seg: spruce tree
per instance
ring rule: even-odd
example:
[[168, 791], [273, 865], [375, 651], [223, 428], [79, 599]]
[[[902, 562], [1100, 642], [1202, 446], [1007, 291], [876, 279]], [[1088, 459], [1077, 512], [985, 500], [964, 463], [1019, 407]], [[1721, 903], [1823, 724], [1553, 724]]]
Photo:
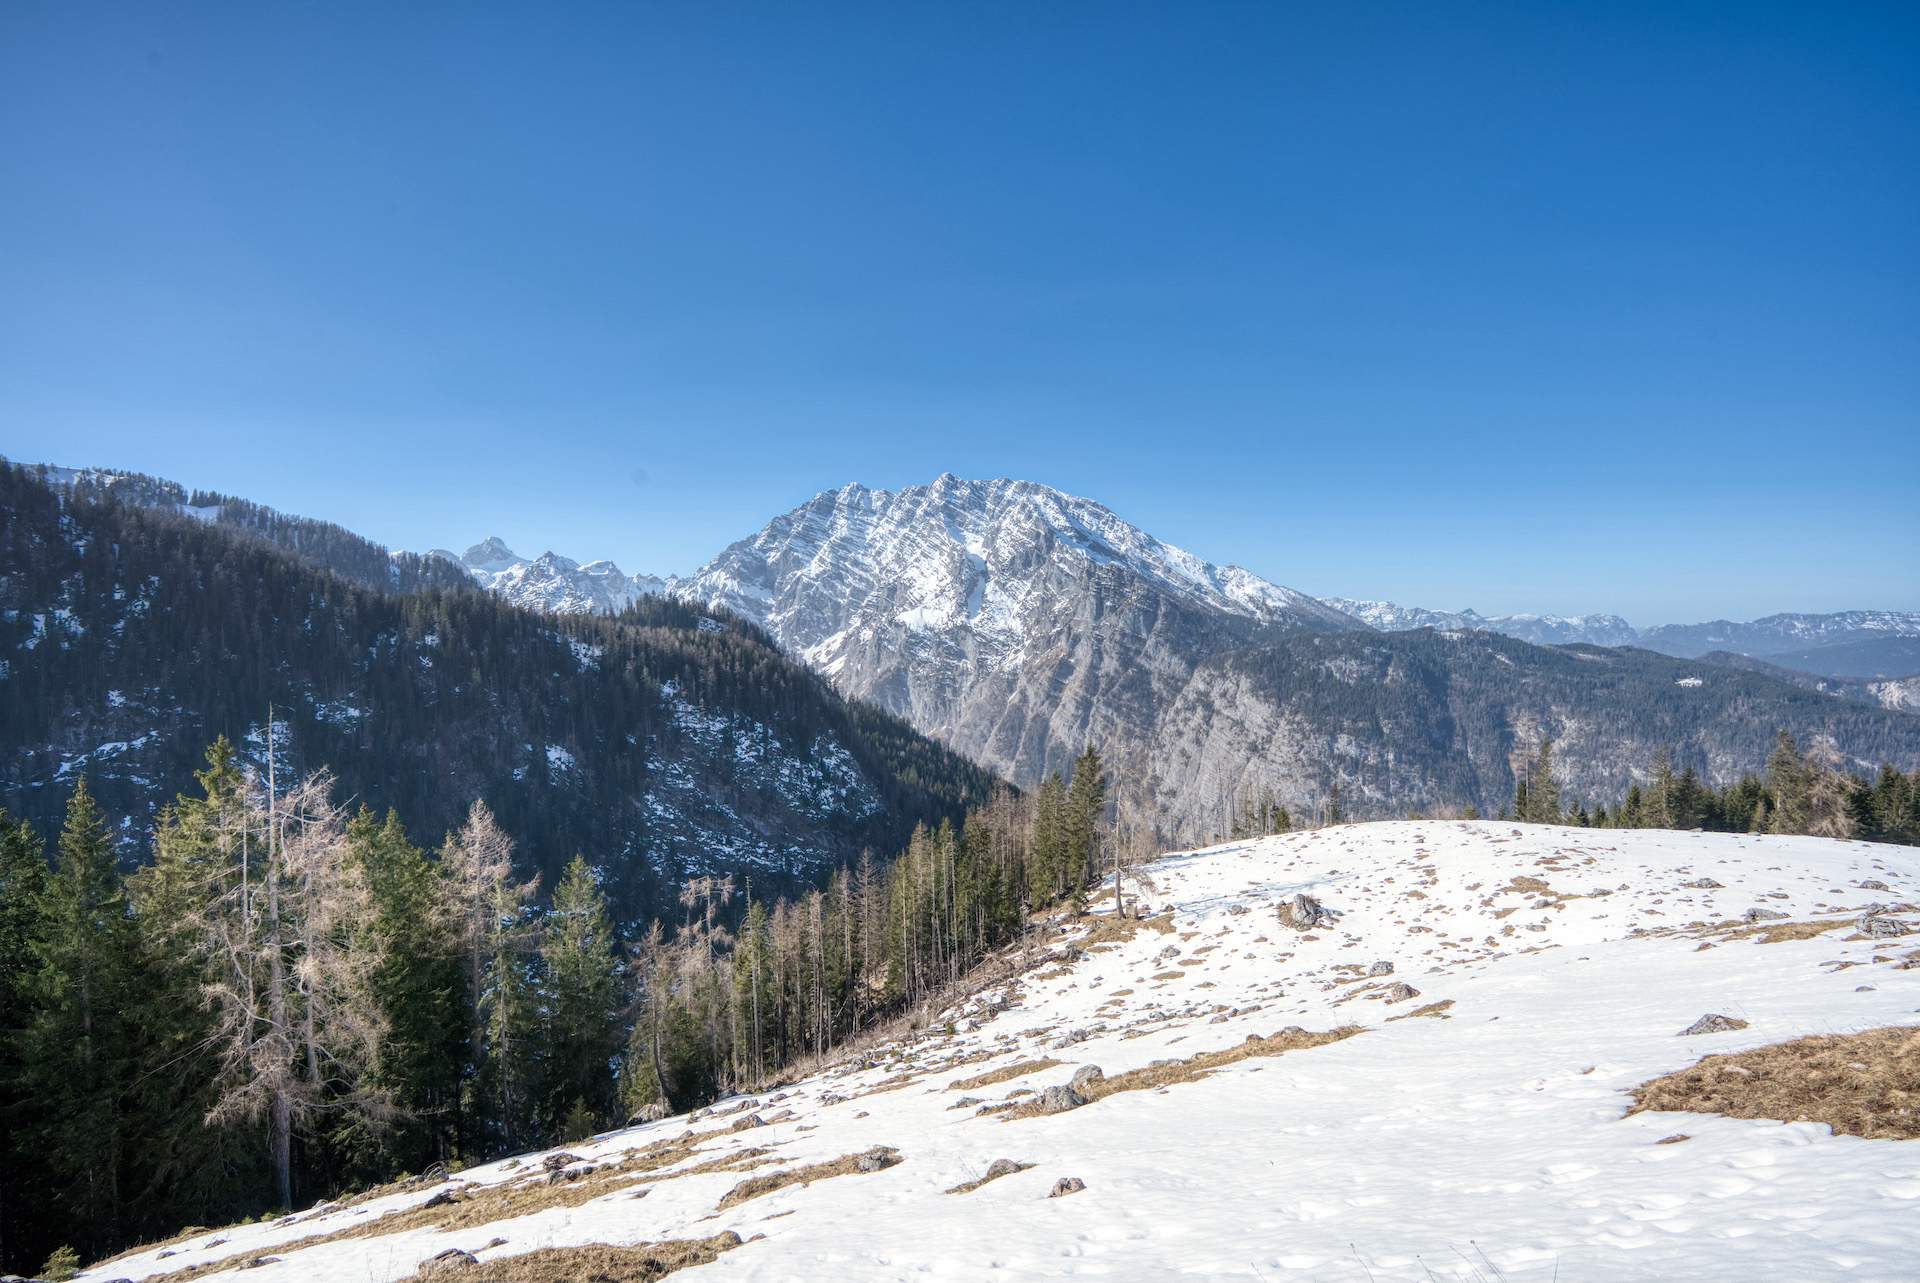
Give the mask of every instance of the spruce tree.
[[1552, 740], [1544, 737], [1532, 764], [1527, 783], [1526, 810], [1523, 818], [1535, 823], [1556, 824], [1562, 820], [1559, 789], [1552, 772]]
[[127, 1140], [125, 1087], [137, 1068], [130, 1061], [132, 1034], [125, 1020], [134, 992], [131, 968], [139, 949], [111, 838], [83, 777], [78, 778], [58, 844], [58, 866], [44, 881], [41, 898], [42, 934], [32, 943], [36, 959], [34, 1019], [25, 1036], [24, 1076], [36, 1101], [36, 1117], [26, 1131], [52, 1178], [54, 1199], [72, 1227], [72, 1240], [95, 1252], [116, 1243], [121, 1237]]
[[1808, 831], [1809, 811], [1809, 782], [1805, 761], [1791, 733], [1782, 727], [1777, 735], [1775, 748], [1767, 761], [1767, 780], [1773, 806], [1770, 831], [1777, 834], [1803, 834]]
[[618, 1013], [621, 1003], [617, 943], [603, 892], [584, 858], [576, 855], [556, 888], [541, 951], [544, 966], [545, 1030], [542, 1071], [545, 1123], [554, 1128], [579, 1099], [597, 1120], [613, 1115], [615, 1080], [610, 1067], [619, 1049]]

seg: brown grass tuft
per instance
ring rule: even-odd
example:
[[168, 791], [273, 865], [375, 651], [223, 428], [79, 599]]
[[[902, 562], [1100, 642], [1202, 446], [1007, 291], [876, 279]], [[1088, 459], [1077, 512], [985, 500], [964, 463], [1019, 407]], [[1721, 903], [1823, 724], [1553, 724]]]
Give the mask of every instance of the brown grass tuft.
[[543, 1249], [475, 1264], [422, 1269], [405, 1283], [423, 1283], [427, 1280], [458, 1280], [462, 1283], [650, 1283], [685, 1267], [707, 1264], [717, 1259], [720, 1254], [742, 1245], [740, 1236], [728, 1230], [705, 1240], [675, 1240], [621, 1247], [598, 1244], [571, 1248]]
[[1050, 1058], [1023, 1061], [971, 1078], [951, 1082], [945, 1090], [972, 1090], [997, 1085], [1029, 1074], [1058, 1066], [1066, 1062]]
[[1036, 1164], [1028, 1163], [1010, 1162], [1009, 1169], [1004, 1169], [996, 1173], [990, 1168], [988, 1174], [978, 1179], [966, 1182], [944, 1191], [947, 1194], [954, 1195], [968, 1193], [1002, 1176], [1009, 1175], [1032, 1168]]
[[1758, 936], [1758, 942], [1762, 944], [1808, 939], [1813, 938], [1847, 924], [1842, 922], [1790, 922], [1769, 924]]
[[1418, 1017], [1431, 1017], [1441, 1019], [1450, 1019], [1444, 1013], [1454, 1004], [1454, 1000], [1448, 999], [1429, 1004], [1399, 1015], [1387, 1018], [1387, 1022]]
[[1634, 1090], [1630, 1114], [1648, 1110], [1718, 1113], [1728, 1117], [1828, 1123], [1834, 1133], [1871, 1138], [1902, 1139], [1920, 1138], [1920, 1027], [1890, 1027], [1842, 1036], [1811, 1036], [1735, 1054], [1706, 1057], [1688, 1069], [1651, 1080]]
[[878, 1160], [877, 1171], [901, 1162], [898, 1150], [888, 1146], [877, 1146], [860, 1154], [849, 1154], [828, 1162], [808, 1165], [743, 1181], [721, 1199], [717, 1210], [724, 1210], [795, 1184], [807, 1185], [817, 1181], [861, 1172], [860, 1160]]
[[[1303, 1031], [1278, 1033], [1266, 1038], [1251, 1034], [1242, 1044], [1219, 1051], [1200, 1053], [1182, 1060], [1117, 1075], [1084, 1085], [1077, 1090], [1091, 1102], [1125, 1091], [1157, 1089], [1177, 1083], [1198, 1081], [1224, 1066], [1254, 1057], [1278, 1056], [1288, 1051], [1307, 1049], [1341, 1041], [1363, 1031], [1363, 1026], [1351, 1025], [1320, 1033]], [[1041, 1116], [1040, 1102], [1036, 1100], [1022, 1104], [1004, 1115], [1008, 1119]]]

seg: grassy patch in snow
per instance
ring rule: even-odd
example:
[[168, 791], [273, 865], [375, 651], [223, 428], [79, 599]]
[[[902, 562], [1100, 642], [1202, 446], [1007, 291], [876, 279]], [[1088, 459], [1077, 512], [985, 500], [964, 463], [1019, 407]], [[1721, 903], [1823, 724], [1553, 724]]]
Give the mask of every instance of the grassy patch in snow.
[[[1293, 1028], [1265, 1038], [1250, 1034], [1243, 1043], [1219, 1051], [1207, 1052], [1105, 1078], [1077, 1088], [1090, 1101], [1097, 1101], [1121, 1092], [1162, 1088], [1177, 1083], [1197, 1081], [1230, 1064], [1256, 1057], [1266, 1057], [1331, 1044], [1363, 1032], [1364, 1026], [1350, 1025], [1319, 1033]], [[1043, 1116], [1043, 1102], [1038, 1099], [1022, 1104], [1004, 1114], [1007, 1119]]]
[[1691, 1068], [1648, 1081], [1634, 1090], [1630, 1114], [1648, 1110], [1723, 1114], [1728, 1117], [1828, 1123], [1834, 1133], [1870, 1138], [1909, 1139], [1920, 1137], [1920, 1027], [1898, 1026], [1841, 1036], [1812, 1036], [1738, 1053], [1705, 1057]]
[[827, 1162], [807, 1165], [740, 1182], [721, 1199], [717, 1209], [722, 1211], [795, 1184], [807, 1185], [819, 1180], [852, 1174], [882, 1170], [901, 1162], [898, 1149], [886, 1146], [876, 1146], [859, 1154], [849, 1154]]
[[1040, 1059], [1023, 1061], [971, 1078], [951, 1082], [945, 1090], [973, 1090], [997, 1085], [1033, 1073], [1058, 1066], [1066, 1062], [1049, 1057]]
[[724, 1252], [743, 1245], [740, 1236], [728, 1230], [705, 1240], [674, 1240], [621, 1247], [598, 1244], [565, 1248], [549, 1248], [473, 1264], [425, 1265], [407, 1283], [457, 1279], [464, 1283], [577, 1283], [586, 1279], [596, 1283], [649, 1283], [683, 1268], [710, 1263]]

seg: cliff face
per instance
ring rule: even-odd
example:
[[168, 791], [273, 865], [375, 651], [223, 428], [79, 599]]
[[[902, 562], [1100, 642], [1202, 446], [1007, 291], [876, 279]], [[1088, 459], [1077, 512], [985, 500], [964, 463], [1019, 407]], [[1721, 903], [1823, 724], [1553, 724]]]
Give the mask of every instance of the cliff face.
[[1099, 505], [1027, 481], [970, 481], [945, 475], [931, 485], [891, 493], [854, 486], [823, 493], [726, 550], [676, 592], [752, 618], [848, 696], [874, 701], [968, 756], [1022, 784], [1061, 767], [1089, 741], [1120, 758], [1138, 758], [1165, 708], [1179, 696], [1201, 660], [1261, 637], [1305, 629], [1355, 630], [1365, 625], [1308, 597], [1232, 567], [1219, 567], [1156, 540]]

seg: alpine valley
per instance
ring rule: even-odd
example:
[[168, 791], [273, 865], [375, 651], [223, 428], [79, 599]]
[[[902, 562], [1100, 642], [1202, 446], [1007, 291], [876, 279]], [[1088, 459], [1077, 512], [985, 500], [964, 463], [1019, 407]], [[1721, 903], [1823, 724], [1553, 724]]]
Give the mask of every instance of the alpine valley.
[[[622, 577], [609, 563], [517, 558], [495, 538], [448, 559], [509, 600], [542, 610], [609, 609], [653, 591], [749, 619], [850, 698], [876, 703], [947, 746], [1022, 786], [1033, 785], [1092, 743], [1114, 770], [1120, 804], [1171, 841], [1204, 840], [1248, 804], [1282, 803], [1295, 813], [1321, 815], [1336, 786], [1350, 815], [1391, 815], [1444, 806], [1492, 808], [1513, 793], [1517, 771], [1543, 736], [1554, 739], [1563, 787], [1580, 798], [1614, 802], [1638, 779], [1659, 746], [1722, 786], [1761, 766], [1781, 726], [1800, 737], [1829, 733], [1859, 769], [1920, 764], [1920, 722], [1910, 711], [1915, 684], [1897, 679], [1920, 668], [1920, 615], [1873, 611], [1637, 630], [1615, 615], [1485, 617], [1305, 594], [1168, 546], [1097, 503], [1026, 481], [945, 477], [893, 493], [852, 485], [817, 495], [684, 578]], [[1843, 655], [1835, 679], [1753, 657], [1813, 658]], [[1868, 658], [1912, 655], [1908, 667], [1845, 679]]]

